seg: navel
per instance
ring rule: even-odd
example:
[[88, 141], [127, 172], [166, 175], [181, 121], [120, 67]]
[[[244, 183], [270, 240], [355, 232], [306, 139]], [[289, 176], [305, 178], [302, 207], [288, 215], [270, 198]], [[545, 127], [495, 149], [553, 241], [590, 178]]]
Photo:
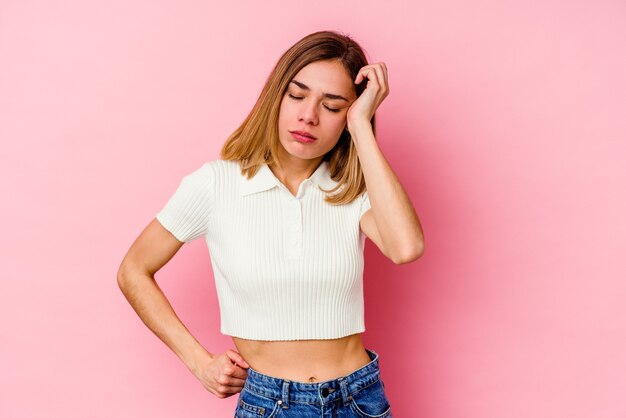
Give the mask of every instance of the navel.
[[307, 380], [310, 380], [308, 381], [312, 383], [315, 382], [317, 380], [316, 377], [312, 376]]

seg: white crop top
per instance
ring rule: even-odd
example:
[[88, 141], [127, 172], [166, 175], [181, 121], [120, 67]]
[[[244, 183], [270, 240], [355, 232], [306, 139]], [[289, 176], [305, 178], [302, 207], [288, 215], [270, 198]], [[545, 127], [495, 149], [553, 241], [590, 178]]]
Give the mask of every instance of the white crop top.
[[337, 184], [330, 176], [328, 162], [323, 162], [310, 177], [302, 182], [295, 197], [274, 175], [267, 165], [263, 165], [252, 179], [248, 180], [240, 172], [239, 163], [232, 161], [214, 160], [205, 163], [198, 169], [183, 177], [177, 189], [157, 215], [158, 221], [180, 241], [187, 243], [201, 236], [205, 238], [211, 258], [221, 318], [221, 333], [246, 339], [269, 340], [332, 339], [364, 331], [363, 271], [364, 267], [363, 250], [366, 236], [359, 229], [360, 218], [371, 206], [366, 192], [349, 204], [331, 205], [324, 201], [325, 193], [318, 188], [330, 189]]

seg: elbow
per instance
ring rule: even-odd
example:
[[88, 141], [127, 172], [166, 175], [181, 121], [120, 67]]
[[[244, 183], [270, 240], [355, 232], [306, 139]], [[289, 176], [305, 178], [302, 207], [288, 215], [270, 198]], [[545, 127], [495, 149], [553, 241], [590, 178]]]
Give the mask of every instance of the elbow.
[[122, 263], [119, 268], [117, 274], [117, 284], [119, 288], [123, 291], [127, 283], [127, 276], [126, 274], [127, 270], [124, 264], [125, 263]]
[[150, 272], [133, 262], [125, 260], [120, 266], [117, 273], [117, 284], [121, 291], [125, 294], [131, 289], [136, 286], [139, 281], [146, 279], [150, 279], [154, 281], [154, 273]]
[[117, 284], [121, 291], [125, 293], [131, 284], [134, 278], [136, 278], [136, 274], [134, 274], [135, 270], [125, 260], [120, 266], [117, 273]]
[[412, 245], [408, 245], [403, 248], [403, 251], [396, 254], [391, 258], [394, 264], [406, 264], [412, 262], [416, 260], [422, 256], [424, 251], [424, 242], [421, 240]]

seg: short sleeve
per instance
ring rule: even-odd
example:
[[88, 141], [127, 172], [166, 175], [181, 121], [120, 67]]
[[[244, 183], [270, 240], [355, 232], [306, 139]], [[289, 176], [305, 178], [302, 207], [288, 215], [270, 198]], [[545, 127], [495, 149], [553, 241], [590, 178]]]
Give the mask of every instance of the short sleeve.
[[205, 234], [212, 206], [214, 183], [214, 177], [209, 164], [206, 163], [198, 169], [183, 177], [174, 193], [169, 199], [161, 210], [156, 214], [156, 219], [181, 242], [188, 243]]
[[365, 191], [362, 196], [361, 206], [359, 220], [370, 208], [371, 207], [369, 198], [368, 193], [369, 192]]

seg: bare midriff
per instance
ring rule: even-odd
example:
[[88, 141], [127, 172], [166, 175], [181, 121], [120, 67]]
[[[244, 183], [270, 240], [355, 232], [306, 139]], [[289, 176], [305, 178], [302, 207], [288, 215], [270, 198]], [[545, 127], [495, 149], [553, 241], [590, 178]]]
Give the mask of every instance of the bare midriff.
[[271, 341], [248, 340], [232, 336], [233, 341], [239, 352], [252, 369], [268, 376], [304, 383], [316, 383], [334, 379], [350, 374], [371, 361], [363, 345], [360, 333], [337, 339], [323, 340]]

